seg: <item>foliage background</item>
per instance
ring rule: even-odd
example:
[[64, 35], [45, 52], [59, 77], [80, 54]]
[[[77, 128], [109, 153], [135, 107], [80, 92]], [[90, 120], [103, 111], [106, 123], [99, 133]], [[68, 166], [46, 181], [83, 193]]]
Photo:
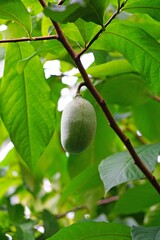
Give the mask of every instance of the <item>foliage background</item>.
[[[128, 136], [140, 157], [156, 178], [160, 178], [158, 162], [160, 133], [159, 123], [160, 113], [159, 99], [160, 89], [160, 49], [159, 38], [160, 19], [159, 15], [160, 5], [158, 0], [151, 1], [137, 0], [119, 1], [122, 7], [121, 12], [106, 28], [87, 50], [87, 45], [117, 9], [118, 1], [91, 1], [65, 1], [60, 12], [56, 1], [45, 1], [54, 3], [54, 8], [48, 7], [44, 11], [39, 1], [24, 0], [20, 1], [2, 1], [0, 5], [0, 36], [1, 40], [0, 51], [1, 68], [5, 65], [3, 75], [1, 79], [1, 93], [0, 110], [1, 114], [0, 129], [0, 158], [0, 239], [26, 240], [61, 239], [77, 239], [91, 237], [95, 239], [148, 239], [158, 239], [160, 228], [159, 224], [160, 212], [159, 195], [136, 166], [120, 140], [107, 123], [105, 116], [94, 98], [86, 88], [82, 88], [82, 95], [92, 103], [96, 111], [98, 124], [95, 138], [90, 146], [82, 153], [75, 155], [65, 153], [61, 146], [60, 135], [61, 103], [65, 104], [75, 95], [77, 87], [82, 80], [81, 75], [77, 72], [72, 74], [72, 69], [76, 67], [75, 63], [64, 48], [60, 41], [55, 39], [55, 30], [49, 18], [59, 22], [62, 30], [71, 45], [77, 54], [84, 50], [85, 53], [93, 53], [94, 61], [87, 71], [93, 84], [106, 101], [116, 121], [124, 133]], [[59, 74], [45, 75], [45, 63], [50, 60], [59, 60]], [[28, 41], [21, 42], [26, 37]], [[7, 155], [3, 156], [7, 148]], [[52, 61], [52, 66], [57, 62]], [[82, 5], [86, 2], [86, 8]], [[40, 36], [38, 40], [33, 39]]]

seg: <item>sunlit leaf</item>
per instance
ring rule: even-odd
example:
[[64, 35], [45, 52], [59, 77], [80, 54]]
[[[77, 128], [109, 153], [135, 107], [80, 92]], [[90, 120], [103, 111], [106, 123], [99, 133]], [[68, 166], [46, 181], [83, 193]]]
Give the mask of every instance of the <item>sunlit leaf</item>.
[[109, 26], [104, 34], [106, 40], [105, 44], [107, 48], [108, 43], [114, 49], [124, 55], [124, 56], [135, 69], [137, 71], [143, 76], [146, 83], [151, 89], [154, 93], [160, 93], [160, 83], [159, 85], [160, 77], [160, 62], [159, 58], [160, 52], [160, 44], [153, 38], [147, 33], [141, 29], [137, 27], [133, 27], [115, 23], [114, 23]]
[[125, 11], [133, 13], [140, 13], [149, 14], [150, 16], [158, 21], [160, 21], [160, 17], [159, 13], [160, 9], [160, 1], [158, 0], [151, 1], [149, 0], [128, 0], [124, 8], [123, 7], [123, 11]]
[[50, 90], [46, 81], [44, 75], [43, 69], [38, 57], [34, 57], [29, 61], [21, 74], [17, 72], [16, 64], [21, 60], [33, 54], [34, 51], [32, 46], [28, 43], [23, 43], [19, 44], [18, 43], [14, 44], [10, 44], [7, 50], [4, 77], [2, 81], [1, 92], [1, 113], [4, 123], [17, 150], [22, 157], [30, 167], [33, 167], [36, 163], [38, 159], [44, 151], [51, 138], [52, 137], [55, 125], [55, 109], [54, 104], [51, 99]]
[[93, 222], [80, 222], [82, 223], [77, 223], [72, 225], [68, 227], [63, 229], [56, 234], [47, 240], [69, 240], [67, 239], [74, 240], [89, 239], [100, 240], [98, 239], [105, 240], [131, 240], [130, 232], [130, 228], [126, 226], [118, 224], [113, 223]]
[[14, 21], [18, 22], [22, 27], [26, 29], [26, 30], [30, 35], [31, 31], [31, 18], [29, 13], [25, 7], [22, 3], [21, 1], [14, 0], [10, 0], [4, 1], [6, 0], [1, 0], [0, 5], [1, 3], [0, 12], [0, 18]]

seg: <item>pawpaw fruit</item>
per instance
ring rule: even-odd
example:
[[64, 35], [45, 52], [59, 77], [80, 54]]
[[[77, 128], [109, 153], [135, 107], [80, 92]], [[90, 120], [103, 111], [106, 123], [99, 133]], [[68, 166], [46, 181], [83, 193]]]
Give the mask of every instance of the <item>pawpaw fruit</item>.
[[61, 121], [61, 142], [63, 147], [67, 152], [72, 153], [78, 153], [84, 150], [88, 147], [92, 140], [94, 136], [96, 131], [96, 127], [97, 123], [95, 110], [94, 109], [90, 102], [85, 99], [82, 98], [80, 94], [78, 94], [65, 108], [63, 111]]

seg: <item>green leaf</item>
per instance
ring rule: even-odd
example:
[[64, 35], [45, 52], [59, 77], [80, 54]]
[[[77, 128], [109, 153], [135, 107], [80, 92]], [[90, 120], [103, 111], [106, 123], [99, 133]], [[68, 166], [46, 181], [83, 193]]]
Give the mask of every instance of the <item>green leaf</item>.
[[132, 229], [132, 240], [158, 240], [160, 239], [160, 227], [152, 227], [148, 228], [142, 227], [137, 227], [133, 226]]
[[21, 1], [13, 0], [1, 0], [0, 14], [0, 18], [10, 20], [15, 21], [21, 25], [30, 35], [31, 32], [31, 27], [32, 29], [31, 22], [31, 18], [29, 13]]
[[34, 221], [28, 220], [26, 222], [21, 224], [16, 227], [17, 231], [14, 237], [14, 239], [19, 240], [35, 240], [33, 228], [34, 224]]
[[160, 205], [159, 203], [155, 205], [150, 208], [147, 212], [144, 218], [144, 225], [147, 226], [159, 226], [160, 212]]
[[[61, 198], [60, 202], [63, 203], [64, 199], [65, 201], [67, 197], [73, 195], [74, 193], [74, 196], [80, 192], [82, 193], [86, 191], [91, 189], [95, 189], [96, 187], [101, 186], [101, 183], [98, 172], [97, 167], [98, 166], [94, 165], [90, 167], [89, 167], [83, 171], [78, 175], [72, 179], [68, 185], [66, 187], [63, 192], [61, 196]], [[94, 182], [93, 180], [94, 178]]]
[[114, 23], [109, 25], [104, 34], [106, 40], [105, 44], [107, 48], [109, 43], [112, 47], [112, 48], [124, 55], [124, 56], [130, 63], [135, 69], [137, 71], [143, 76], [146, 83], [151, 89], [151, 90], [157, 94], [160, 93], [160, 83], [159, 85], [160, 77], [160, 62], [159, 58], [160, 52], [160, 44], [146, 32], [139, 28], [125, 25]]
[[126, 226], [118, 224], [113, 223], [93, 222], [80, 222], [82, 223], [77, 223], [65, 228], [64, 228], [56, 234], [47, 240], [69, 240], [67, 239], [73, 240], [90, 239], [99, 240], [99, 239], [103, 240], [107, 239], [108, 240], [131, 240], [130, 232], [130, 228]]
[[133, 13], [142, 13], [150, 15], [150, 16], [158, 21], [160, 21], [160, 14], [159, 16], [160, 8], [160, 1], [158, 0], [151, 1], [149, 0], [128, 0], [124, 8], [123, 7], [123, 11], [125, 11]]
[[[113, 211], [117, 214], [131, 214], [140, 212], [144, 211], [151, 206], [157, 203], [159, 203], [160, 199], [160, 197], [151, 184], [147, 182], [147, 183], [142, 185], [136, 186], [130, 189], [124, 193], [116, 203]], [[151, 196], [153, 197], [148, 197]], [[127, 204], [130, 203], [132, 204]]]
[[[149, 102], [143, 105], [138, 106], [133, 109], [133, 116], [137, 127], [142, 134], [144, 136], [150, 140], [155, 142], [160, 140], [160, 130], [159, 126], [160, 112], [160, 104], [154, 100], [150, 100]], [[144, 120], [145, 118], [145, 122]], [[154, 127], [151, 127], [152, 126]]]
[[[105, 188], [105, 193], [106, 193], [113, 187], [122, 183], [128, 182], [128, 181], [141, 179], [145, 177], [138, 167], [134, 164], [134, 162], [132, 158], [128, 152], [121, 152], [110, 156], [105, 159], [100, 163], [99, 168], [99, 172]], [[157, 158], [159, 154], [160, 146], [160, 144], [157, 144], [153, 145], [145, 145], [137, 148], [137, 153], [146, 166], [151, 172], [154, 170], [157, 163]]]
[[94, 66], [91, 67], [87, 69], [87, 73], [91, 75], [96, 78], [101, 77], [99, 78], [106, 77], [110, 77], [118, 75], [127, 73], [131, 73], [136, 72], [132, 66], [124, 59], [119, 59], [121, 60], [113, 60], [109, 62]]
[[20, 204], [11, 205], [9, 202], [8, 207], [8, 211], [10, 219], [14, 224], [22, 223], [24, 220], [24, 206]]
[[100, 2], [99, 0], [89, 0], [83, 1], [75, 0], [72, 4], [60, 6], [52, 5], [44, 9], [44, 13], [54, 21], [57, 21], [61, 23], [74, 22], [78, 19], [81, 18], [86, 21], [89, 22], [91, 22], [90, 21], [100, 25], [103, 25], [103, 18], [106, 8], [108, 4], [108, 0], [104, 0]]
[[55, 127], [55, 108], [54, 104], [51, 99], [50, 89], [45, 79], [43, 70], [42, 66], [38, 57], [34, 57], [29, 61], [21, 74], [17, 72], [16, 64], [21, 60], [33, 54], [34, 50], [30, 43], [15, 43], [9, 45], [7, 51], [6, 56], [6, 60], [4, 76], [1, 87], [1, 113], [3, 121], [18, 152], [29, 166], [32, 168], [35, 166], [37, 161], [41, 155], [43, 153], [51, 138]]
[[44, 240], [49, 237], [56, 233], [59, 229], [59, 225], [58, 225], [56, 217], [47, 210], [44, 210], [42, 214], [43, 221], [44, 223], [44, 227], [45, 231], [44, 234], [40, 235], [37, 239], [38, 240]]

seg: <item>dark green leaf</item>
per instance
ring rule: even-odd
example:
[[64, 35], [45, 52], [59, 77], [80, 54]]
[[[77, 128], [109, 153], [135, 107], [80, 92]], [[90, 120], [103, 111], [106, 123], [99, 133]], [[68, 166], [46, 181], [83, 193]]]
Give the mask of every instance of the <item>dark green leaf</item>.
[[98, 0], [89, 0], [83, 1], [75, 0], [72, 4], [60, 6], [53, 5], [46, 8], [45, 7], [44, 13], [53, 20], [56, 21], [63, 23], [70, 22], [75, 22], [78, 18], [82, 18], [84, 20], [88, 22], [94, 22], [100, 25], [103, 25], [103, 19], [104, 13], [108, 4], [108, 0], [101, 1], [101, 2]]
[[130, 214], [138, 212], [144, 211], [148, 208], [157, 203], [160, 201], [160, 197], [158, 193], [155, 190], [150, 183], [147, 183], [142, 185], [136, 186], [130, 189], [123, 194], [117, 202], [113, 211], [119, 214]]
[[43, 234], [36, 239], [38, 240], [44, 240], [49, 237], [56, 233], [59, 229], [59, 226], [57, 222], [56, 217], [47, 210], [44, 210], [42, 214], [42, 218], [44, 223], [44, 230], [45, 230], [44, 234]]
[[[160, 130], [159, 126], [160, 112], [160, 103], [153, 100], [152, 100], [147, 103], [143, 105], [137, 106], [137, 107], [133, 109], [133, 116], [136, 124], [139, 130], [142, 134], [145, 137], [152, 141], [159, 141], [160, 139]], [[144, 120], [145, 118], [145, 122]]]
[[131, 240], [130, 232], [130, 228], [126, 226], [118, 224], [113, 223], [93, 222], [80, 222], [82, 223], [77, 223], [65, 228], [64, 228], [52, 237], [47, 240], [69, 240], [67, 239], [74, 240], [88, 239], [101, 240], [114, 240]]
[[27, 220], [25, 223], [21, 224], [16, 227], [17, 231], [14, 237], [15, 240], [35, 240], [33, 228], [34, 224], [34, 222], [30, 220]]
[[128, 0], [124, 8], [123, 7], [123, 11], [125, 11], [133, 13], [140, 13], [149, 14], [150, 16], [158, 21], [160, 21], [160, 14], [159, 16], [160, 8], [160, 1], [158, 0], [151, 1], [143, 0]]
[[[158, 226], [160, 225], [159, 221], [160, 217], [160, 205], [159, 203], [151, 207], [150, 208], [147, 212], [144, 218], [144, 225], [147, 226]], [[151, 194], [150, 196], [152, 196]]]
[[137, 227], [133, 226], [132, 229], [132, 239], [135, 240], [159, 240], [160, 238], [160, 227], [152, 227], [148, 228], [142, 227]]
[[24, 219], [24, 206], [23, 206], [20, 204], [16, 204], [14, 205], [8, 204], [8, 209], [10, 220], [15, 224], [22, 223]]
[[[135, 164], [132, 158], [128, 152], [122, 152], [110, 156], [108, 157], [100, 163], [99, 168], [100, 176], [102, 180], [105, 187], [105, 193], [107, 193], [112, 187], [128, 181], [141, 179], [145, 177], [143, 174]], [[159, 154], [160, 148], [160, 144], [157, 144], [153, 145], [145, 145], [137, 148], [137, 153], [146, 166], [151, 172], [154, 170], [157, 163], [157, 158]]]
[[0, 5], [1, 3], [0, 12], [0, 18], [14, 21], [18, 22], [30, 35], [31, 32], [31, 19], [30, 15], [25, 7], [22, 3], [21, 1], [13, 0], [1, 0]]
[[[88, 190], [93, 189], [99, 186], [101, 186], [101, 182], [99, 177], [98, 170], [96, 165], [94, 165], [90, 167], [81, 172], [80, 174], [73, 178], [69, 184], [68, 184], [64, 190], [62, 195], [61, 196], [61, 203], [69, 196], [78, 194], [79, 192], [83, 192], [82, 193]], [[94, 182], [93, 180], [94, 178]]]
[[25, 67], [22, 73], [17, 72], [16, 64], [21, 60], [35, 53], [32, 47], [29, 43], [23, 43], [19, 44], [15, 44], [10, 44], [7, 50], [4, 77], [2, 81], [1, 92], [1, 114], [4, 122], [12, 140], [16, 148], [19, 153], [29, 166], [33, 168], [41, 155], [43, 153], [53, 134], [54, 129], [55, 125], [55, 108], [54, 104], [51, 99], [50, 89], [45, 79], [43, 70], [42, 66], [38, 57], [35, 57], [30, 60]]

